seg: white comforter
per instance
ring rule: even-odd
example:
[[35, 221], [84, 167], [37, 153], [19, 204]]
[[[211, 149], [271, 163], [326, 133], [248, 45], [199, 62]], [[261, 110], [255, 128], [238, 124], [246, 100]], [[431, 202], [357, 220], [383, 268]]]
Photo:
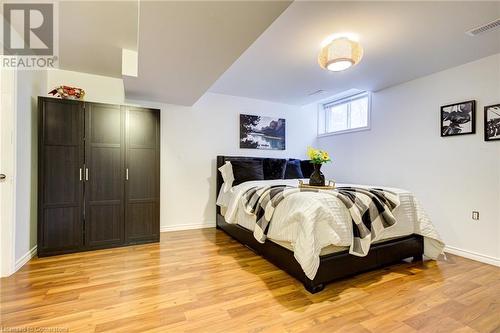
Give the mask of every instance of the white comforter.
[[[295, 257], [309, 279], [314, 279], [319, 266], [319, 258], [321, 249], [329, 245], [342, 246], [350, 246], [352, 241], [352, 221], [348, 210], [340, 200], [331, 195], [311, 192], [300, 192], [287, 197], [279, 204], [274, 213], [267, 236], [272, 240], [290, 242], [293, 248]], [[380, 239], [385, 239], [405, 236], [414, 233], [424, 236], [424, 255], [435, 260], [443, 251], [444, 245], [428, 217], [412, 194], [406, 190], [375, 186], [397, 193], [401, 203], [393, 212], [398, 222], [386, 230]], [[284, 184], [294, 186], [298, 185], [298, 180], [269, 180], [267, 181], [254, 181], [246, 182], [232, 188], [226, 192], [221, 191], [218, 197], [217, 204], [221, 206], [227, 223], [239, 224], [253, 231], [255, 217], [246, 213], [241, 203], [241, 195], [252, 186]], [[347, 184], [336, 184], [340, 186], [375, 187], [370, 186]]]

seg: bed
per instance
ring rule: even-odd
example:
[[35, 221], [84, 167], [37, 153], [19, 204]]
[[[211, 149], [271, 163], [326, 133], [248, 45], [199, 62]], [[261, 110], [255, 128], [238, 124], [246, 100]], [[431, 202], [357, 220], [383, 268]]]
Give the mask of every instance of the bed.
[[[233, 197], [233, 202], [229, 204], [216, 204], [216, 222], [217, 228], [222, 230], [235, 239], [303, 283], [305, 289], [312, 293], [320, 292], [327, 283], [363, 272], [379, 268], [399, 262], [404, 259], [411, 258], [415, 261], [423, 260], [424, 246], [433, 252], [432, 256], [442, 251], [443, 244], [433, 229], [429, 231], [414, 233], [413, 227], [409, 228], [402, 223], [394, 232], [389, 232], [382, 238], [371, 244], [369, 251], [365, 256], [356, 256], [351, 254], [345, 240], [326, 245], [324, 240], [321, 246], [321, 251], [316, 251], [316, 257], [302, 259], [297, 253], [297, 243], [291, 243], [291, 239], [279, 234], [280, 230], [273, 232], [273, 224], [276, 219], [276, 229], [286, 225], [286, 206], [282, 210], [281, 215], [271, 220], [270, 228], [271, 232], [269, 238], [263, 243], [258, 241], [254, 236], [251, 221], [238, 209], [239, 197]], [[253, 186], [263, 183], [287, 184], [292, 186], [299, 181], [293, 179], [266, 181], [248, 179], [243, 183], [234, 187], [234, 196]], [[259, 161], [266, 162], [267, 158], [231, 156], [217, 156], [217, 170], [228, 161], [235, 163], [235, 161]], [[220, 196], [224, 181], [222, 176], [218, 171], [217, 176], [217, 196]], [[405, 214], [408, 215], [408, 210], [401, 209], [400, 219], [405, 219]], [[401, 196], [404, 200], [405, 195], [413, 200], [410, 192], [401, 192]], [[301, 200], [300, 196], [295, 196], [294, 200]], [[307, 265], [312, 265], [314, 269], [309, 269]], [[424, 229], [428, 229], [430, 225], [426, 224]], [[307, 260], [315, 263], [310, 264]]]

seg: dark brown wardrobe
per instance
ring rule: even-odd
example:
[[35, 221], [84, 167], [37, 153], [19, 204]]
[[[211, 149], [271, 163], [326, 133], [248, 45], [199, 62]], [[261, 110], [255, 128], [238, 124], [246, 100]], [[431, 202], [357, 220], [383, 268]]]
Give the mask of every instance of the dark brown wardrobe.
[[38, 197], [38, 255], [43, 256], [159, 241], [159, 187], [160, 145], [159, 110], [127, 106], [38, 97], [39, 116]]

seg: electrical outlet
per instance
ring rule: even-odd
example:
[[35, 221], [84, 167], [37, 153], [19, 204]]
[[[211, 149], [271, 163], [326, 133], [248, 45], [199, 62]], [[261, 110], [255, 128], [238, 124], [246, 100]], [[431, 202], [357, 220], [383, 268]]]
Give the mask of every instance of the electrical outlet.
[[475, 220], [479, 220], [479, 212], [477, 211], [473, 211], [472, 214], [472, 219]]

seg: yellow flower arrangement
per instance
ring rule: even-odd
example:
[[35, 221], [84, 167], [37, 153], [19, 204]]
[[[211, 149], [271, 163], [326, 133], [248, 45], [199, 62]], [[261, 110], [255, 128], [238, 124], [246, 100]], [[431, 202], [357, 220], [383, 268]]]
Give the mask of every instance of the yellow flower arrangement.
[[312, 147], [308, 147], [307, 152], [307, 154], [309, 158], [313, 164], [321, 164], [326, 163], [331, 161], [331, 159], [329, 155], [326, 151], [319, 150]]

